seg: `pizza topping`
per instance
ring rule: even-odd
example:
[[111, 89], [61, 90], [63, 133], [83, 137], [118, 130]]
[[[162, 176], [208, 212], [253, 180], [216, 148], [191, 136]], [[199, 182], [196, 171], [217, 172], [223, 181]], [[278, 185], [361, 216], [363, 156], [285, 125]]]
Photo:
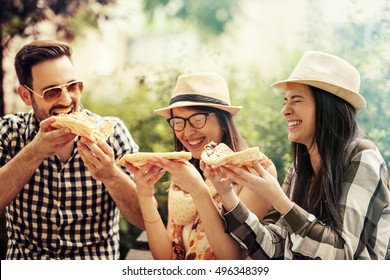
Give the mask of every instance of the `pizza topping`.
[[216, 166], [222, 166], [226, 164], [231, 164], [239, 166], [251, 166], [253, 161], [258, 160], [263, 167], [267, 169], [270, 165], [274, 164], [262, 153], [260, 151], [258, 147], [254, 147], [246, 149], [242, 151], [235, 152], [230, 149], [227, 145], [223, 143], [218, 144], [211, 142], [204, 146], [204, 150], [201, 155], [201, 158], [203, 162], [209, 165]]
[[206, 145], [205, 144], [204, 150], [207, 155], [207, 156], [217, 159], [221, 158], [229, 154], [233, 153], [233, 152], [226, 144], [222, 143], [218, 144], [212, 141], [211, 142]]

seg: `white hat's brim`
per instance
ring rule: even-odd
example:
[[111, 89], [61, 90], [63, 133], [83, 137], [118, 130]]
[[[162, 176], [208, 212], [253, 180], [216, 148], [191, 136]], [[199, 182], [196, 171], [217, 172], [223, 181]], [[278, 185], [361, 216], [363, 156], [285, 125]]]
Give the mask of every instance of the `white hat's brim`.
[[242, 106], [228, 106], [210, 103], [202, 102], [201, 102], [179, 101], [181, 102], [176, 102], [167, 107], [166, 107], [159, 109], [154, 110], [154, 112], [158, 114], [167, 118], [171, 117], [171, 109], [181, 107], [203, 106], [211, 107], [226, 111], [230, 113], [233, 116], [239, 112], [242, 108]]
[[364, 97], [358, 93], [323, 81], [315, 80], [290, 79], [289, 79], [283, 80], [272, 84], [271, 86], [276, 89], [283, 91], [285, 91], [288, 83], [298, 83], [307, 85], [322, 89], [335, 95], [341, 98], [349, 103], [358, 111], [359, 111], [366, 107], [366, 101]]

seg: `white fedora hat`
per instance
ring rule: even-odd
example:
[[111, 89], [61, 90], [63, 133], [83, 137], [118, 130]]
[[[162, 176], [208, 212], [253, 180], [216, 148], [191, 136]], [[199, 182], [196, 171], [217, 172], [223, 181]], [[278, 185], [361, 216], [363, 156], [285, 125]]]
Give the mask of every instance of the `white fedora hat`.
[[287, 83], [300, 83], [322, 89], [343, 99], [349, 103], [358, 111], [359, 111], [366, 107], [366, 101], [363, 96], [359, 94], [360, 84], [360, 74], [350, 63], [334, 55], [316, 51], [306, 51], [291, 74], [289, 78], [272, 84], [272, 87], [280, 90], [285, 91]]
[[231, 106], [231, 104], [228, 86], [224, 78], [215, 73], [209, 72], [199, 72], [201, 73], [183, 74], [178, 77], [176, 85], [171, 95], [170, 105], [161, 109], [157, 109], [153, 112], [168, 118], [171, 117], [171, 109], [179, 107], [198, 106], [205, 106], [217, 108], [228, 112], [232, 115], [235, 115], [243, 106]]

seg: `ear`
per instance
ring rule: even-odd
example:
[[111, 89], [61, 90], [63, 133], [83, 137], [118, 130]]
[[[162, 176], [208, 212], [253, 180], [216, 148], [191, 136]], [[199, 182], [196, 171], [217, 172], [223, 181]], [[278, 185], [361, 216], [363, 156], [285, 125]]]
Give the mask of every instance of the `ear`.
[[21, 85], [19, 85], [17, 89], [17, 92], [20, 97], [27, 106], [31, 106], [32, 104], [31, 98], [31, 94], [29, 90], [25, 87]]

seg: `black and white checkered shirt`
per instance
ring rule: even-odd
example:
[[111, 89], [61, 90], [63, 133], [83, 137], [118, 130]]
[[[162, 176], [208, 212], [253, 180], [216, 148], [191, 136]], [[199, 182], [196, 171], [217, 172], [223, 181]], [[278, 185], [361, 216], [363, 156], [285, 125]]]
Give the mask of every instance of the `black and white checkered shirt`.
[[[297, 205], [289, 211], [283, 217], [274, 210], [267, 215], [262, 222], [241, 202], [228, 213], [224, 212], [224, 216], [226, 223], [226, 231], [232, 235], [248, 253], [254, 259], [282, 258], [287, 259], [325, 259], [329, 260], [342, 259], [384, 259], [389, 248], [390, 234], [390, 190], [388, 170], [384, 161], [379, 151], [373, 143], [367, 140], [360, 139], [351, 145], [346, 154], [348, 161], [345, 169], [342, 190], [339, 200], [343, 225], [342, 233], [330, 229], [330, 227], [320, 222], [316, 217]], [[284, 181], [283, 188], [286, 193], [290, 193], [296, 174], [293, 169], [290, 169]]]
[[[74, 141], [74, 148], [68, 161], [63, 164], [57, 156], [45, 159], [18, 195], [6, 208], [8, 242], [7, 259], [119, 259], [119, 211], [102, 182], [94, 180], [78, 154], [76, 142], [78, 137]], [[4, 166], [8, 162], [34, 138], [38, 131], [39, 126], [32, 112], [6, 115], [0, 119], [0, 167]], [[114, 132], [107, 141], [113, 149], [117, 161], [123, 154], [137, 152], [138, 148], [127, 128], [121, 120], [114, 119], [118, 121]], [[113, 117], [102, 117], [83, 109], [86, 113], [94, 118], [98, 123]]]

